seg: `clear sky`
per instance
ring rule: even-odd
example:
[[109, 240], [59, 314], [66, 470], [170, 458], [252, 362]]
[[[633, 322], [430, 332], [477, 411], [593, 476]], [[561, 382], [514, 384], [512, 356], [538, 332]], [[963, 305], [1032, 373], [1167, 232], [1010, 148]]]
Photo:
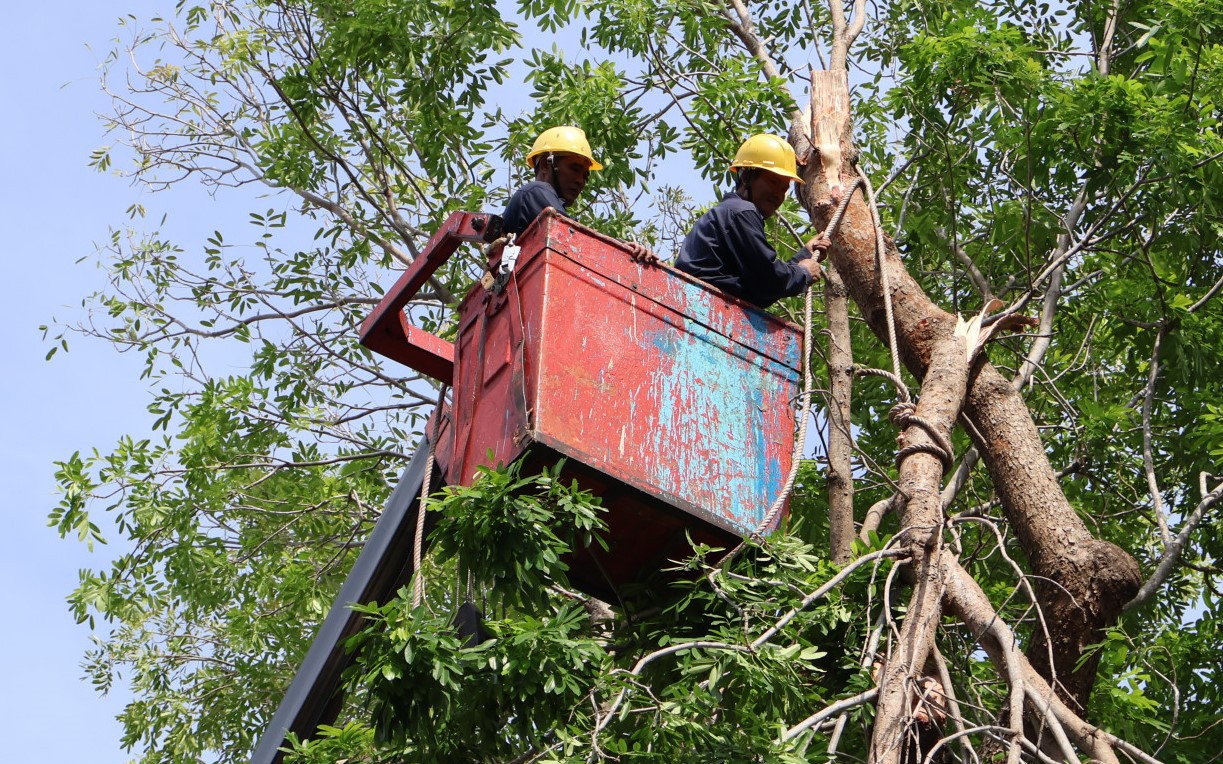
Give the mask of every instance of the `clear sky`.
[[37, 327], [52, 320], [80, 321], [82, 297], [103, 287], [103, 274], [93, 265], [94, 242], [106, 240], [110, 225], [123, 225], [127, 206], [141, 200], [153, 211], [171, 211], [170, 227], [186, 244], [226, 211], [197, 190], [148, 197], [117, 177], [97, 173], [87, 166], [90, 151], [107, 141], [95, 114], [108, 106], [98, 84], [97, 68], [118, 32], [119, 14], [130, 12], [147, 18], [155, 7], [172, 8], [172, 3], [128, 0], [119, 3], [69, 0], [8, 4], [0, 37], [0, 159], [3, 169], [0, 191], [0, 224], [5, 244], [6, 293], [0, 305], [3, 346], [0, 383], [5, 410], [0, 422], [5, 529], [0, 535], [0, 606], [4, 627], [0, 634], [0, 715], [9, 731], [3, 759], [14, 762], [114, 764], [129, 761], [120, 744], [121, 729], [114, 718], [122, 706], [122, 697], [100, 698], [83, 678], [80, 663], [89, 644], [87, 627], [75, 624], [63, 599], [75, 585], [79, 568], [103, 566], [114, 550], [103, 546], [92, 556], [74, 540], [61, 540], [45, 522], [55, 503], [52, 461], [96, 447], [107, 452], [120, 435], [148, 429], [147, 394], [139, 378], [139, 358], [120, 355], [101, 343], [76, 340], [67, 355], [44, 361], [48, 348]]

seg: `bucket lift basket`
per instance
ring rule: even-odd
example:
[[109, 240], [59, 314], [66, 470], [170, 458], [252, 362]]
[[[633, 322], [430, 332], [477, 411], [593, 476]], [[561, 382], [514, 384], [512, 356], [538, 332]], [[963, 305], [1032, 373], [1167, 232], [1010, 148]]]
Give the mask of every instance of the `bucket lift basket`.
[[632, 260], [625, 244], [584, 227], [548, 209], [516, 240], [521, 249], [510, 275], [490, 288], [476, 284], [460, 302], [456, 342], [450, 343], [411, 324], [403, 309], [463, 241], [482, 241], [499, 225], [494, 216], [454, 212], [363, 324], [360, 341], [368, 347], [452, 387], [451, 402], [436, 449], [448, 484], [470, 484], [478, 467], [525, 459], [529, 466], [548, 466], [561, 458], [581, 485], [604, 499], [609, 550], [586, 550], [571, 562], [572, 584], [604, 598], [621, 584], [687, 556], [689, 541], [726, 548], [757, 529], [780, 491], [791, 464], [794, 433], [793, 405], [800, 383], [801, 329], [665, 265], [643, 265]]

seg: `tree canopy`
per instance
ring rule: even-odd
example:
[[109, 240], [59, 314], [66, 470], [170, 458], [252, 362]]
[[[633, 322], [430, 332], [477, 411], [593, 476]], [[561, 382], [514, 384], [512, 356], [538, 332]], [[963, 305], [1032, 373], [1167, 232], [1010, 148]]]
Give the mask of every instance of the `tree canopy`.
[[[103, 512], [131, 545], [111, 566], [84, 572], [68, 603], [98, 637], [86, 669], [103, 691], [118, 677], [132, 685], [123, 742], [141, 763], [246, 760], [420, 435], [440, 391], [359, 346], [357, 325], [452, 210], [498, 210], [527, 172], [522, 156], [543, 127], [581, 124], [602, 163], [573, 215], [610, 235], [648, 240], [667, 257], [721, 185], [737, 143], [756, 131], [787, 132], [806, 161], [807, 187], [768, 228], [782, 251], [808, 226], [823, 227], [841, 195], [852, 202], [831, 253], [826, 322], [813, 360], [825, 447], [801, 471], [790, 525], [732, 562], [605, 612], [565, 588], [564, 534], [538, 535], [541, 516], [589, 529], [598, 509], [553, 479], [500, 473], [446, 496], [425, 606], [405, 598], [373, 607], [341, 721], [298, 751], [301, 760], [489, 761], [706, 760], [713, 761], [906, 760], [906, 731], [937, 732], [920, 747], [951, 760], [1214, 761], [1223, 747], [1218, 669], [1223, 347], [1222, 4], [1217, 0], [1095, 4], [948, 0], [884, 3], [580, 1], [254, 0], [198, 5], [182, 0], [166, 18], [127, 19], [103, 72], [110, 140], [90, 161], [150, 189], [197, 183], [222, 196], [243, 185], [268, 191], [246, 220], [223, 220], [203, 247], [180, 247], [136, 207], [99, 252], [111, 287], [89, 297], [79, 325], [50, 327], [56, 343], [78, 333], [144, 356], [153, 432], [58, 462], [62, 499], [50, 516], [60, 534], [97, 539]], [[516, 574], [489, 561], [475, 572], [493, 639], [471, 647], [452, 631], [455, 570], [472, 570], [485, 536], [460, 522], [494, 510], [510, 518], [499, 539], [536, 573], [518, 588], [491, 584]], [[454, 332], [452, 305], [481, 273], [474, 249], [454, 258], [408, 309], [426, 330]], [[948, 438], [955, 467], [946, 479], [932, 451], [897, 462], [898, 432], [910, 443], [928, 438], [888, 412], [911, 392], [919, 418]], [[819, 71], [848, 72], [852, 128], [819, 138]], [[953, 336], [954, 314], [986, 315], [980, 350]], [[897, 368], [894, 384], [850, 370]], [[856, 164], [870, 184], [851, 188]]]

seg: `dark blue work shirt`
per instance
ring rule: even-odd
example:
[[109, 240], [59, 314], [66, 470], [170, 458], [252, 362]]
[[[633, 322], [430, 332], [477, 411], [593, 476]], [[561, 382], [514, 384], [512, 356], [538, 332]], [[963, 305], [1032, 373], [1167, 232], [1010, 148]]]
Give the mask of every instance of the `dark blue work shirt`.
[[802, 247], [792, 262], [781, 261], [765, 237], [763, 217], [755, 205], [732, 192], [700, 218], [683, 242], [674, 267], [712, 284], [726, 292], [762, 307], [767, 307], [783, 297], [800, 294], [810, 285], [812, 278], [808, 271], [795, 263], [810, 257], [810, 252]]
[[521, 234], [545, 208], [552, 207], [562, 213], [566, 213], [566, 205], [551, 184], [541, 181], [532, 181], [522, 187], [512, 195], [503, 216], [503, 233]]

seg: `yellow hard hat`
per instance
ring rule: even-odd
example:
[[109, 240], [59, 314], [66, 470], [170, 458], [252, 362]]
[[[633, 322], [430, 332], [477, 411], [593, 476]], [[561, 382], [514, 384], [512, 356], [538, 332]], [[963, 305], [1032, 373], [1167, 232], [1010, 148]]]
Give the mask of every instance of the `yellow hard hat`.
[[787, 141], [775, 135], [769, 134], [758, 134], [752, 136], [742, 143], [735, 156], [730, 169], [736, 172], [742, 168], [759, 168], [804, 184], [797, 171], [795, 152]]
[[604, 166], [594, 158], [588, 141], [584, 131], [580, 128], [572, 126], [558, 126], [546, 130], [538, 136], [526, 158], [527, 164], [534, 169], [536, 157], [543, 154], [561, 152], [579, 155], [586, 158], [591, 162], [590, 170], [602, 170]]

